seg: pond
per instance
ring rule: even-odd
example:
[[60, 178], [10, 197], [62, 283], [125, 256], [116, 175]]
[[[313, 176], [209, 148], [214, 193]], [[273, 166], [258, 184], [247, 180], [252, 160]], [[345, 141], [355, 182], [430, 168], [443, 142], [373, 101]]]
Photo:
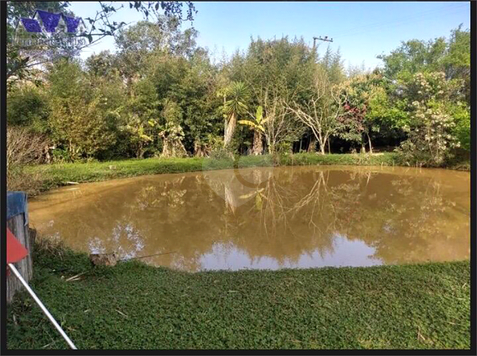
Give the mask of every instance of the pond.
[[29, 201], [30, 224], [37, 229], [40, 236], [61, 239], [70, 248], [91, 253], [116, 253], [122, 259], [139, 258], [149, 264], [188, 271], [217, 270], [301, 268], [331, 266], [364, 266], [468, 259], [470, 252], [470, 173], [449, 170], [391, 167], [314, 166], [310, 167], [269, 167], [146, 176], [70, 186], [53, 190]]

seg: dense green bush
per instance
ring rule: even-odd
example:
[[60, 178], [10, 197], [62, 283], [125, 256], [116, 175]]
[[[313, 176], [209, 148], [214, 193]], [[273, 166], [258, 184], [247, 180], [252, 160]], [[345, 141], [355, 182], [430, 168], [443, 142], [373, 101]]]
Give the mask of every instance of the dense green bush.
[[[407, 109], [410, 114], [410, 124], [405, 126], [408, 137], [401, 145], [398, 150], [400, 157], [405, 163], [428, 166], [442, 166], [454, 156], [455, 150], [462, 146], [459, 137], [463, 139], [465, 145], [469, 143], [464, 131], [468, 119], [465, 108], [461, 103], [463, 83], [459, 80], [446, 80], [444, 72], [419, 73], [414, 75], [406, 84], [406, 94], [411, 102]], [[457, 122], [460, 127], [457, 129]]]
[[435, 109], [425, 109], [419, 106], [415, 114], [419, 119], [418, 123], [409, 133], [408, 139], [401, 144], [397, 151], [400, 155], [400, 159], [408, 164], [424, 166], [442, 166], [446, 161], [453, 157], [452, 150], [460, 146], [460, 144], [452, 134], [455, 124], [451, 117]]
[[47, 122], [50, 112], [46, 93], [44, 88], [36, 87], [32, 85], [26, 85], [22, 86], [17, 86], [7, 93], [7, 121], [8, 125], [17, 126], [28, 126], [33, 130], [40, 133], [44, 133], [48, 131], [48, 126]]

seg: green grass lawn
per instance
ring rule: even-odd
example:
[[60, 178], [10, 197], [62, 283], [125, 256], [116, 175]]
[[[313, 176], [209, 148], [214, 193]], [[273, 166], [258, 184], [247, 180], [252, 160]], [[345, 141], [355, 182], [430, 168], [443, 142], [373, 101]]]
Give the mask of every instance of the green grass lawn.
[[[289, 349], [357, 349], [364, 348], [393, 349], [465, 349], [470, 347], [470, 262], [435, 263], [415, 265], [357, 268], [289, 269], [277, 271], [206, 272], [188, 273], [147, 266], [138, 262], [119, 263], [116, 267], [92, 267], [86, 255], [59, 249], [39, 249], [35, 254], [33, 288], [72, 339], [80, 349]], [[7, 330], [7, 345], [9, 349], [48, 349], [67, 348], [66, 344], [27, 294], [22, 291], [8, 309]], [[66, 281], [70, 277], [83, 272], [77, 281]]]
[[[218, 160], [206, 158], [149, 158], [147, 159], [132, 159], [116, 161], [100, 162], [55, 164], [29, 167], [27, 171], [41, 176], [42, 185], [39, 191], [44, 191], [56, 187], [64, 185], [68, 182], [85, 182], [102, 181], [110, 179], [152, 174], [175, 173], [230, 168], [231, 160]], [[395, 165], [396, 155], [392, 153], [385, 153], [377, 155], [361, 154], [330, 154], [324, 155], [303, 153], [285, 156], [275, 159], [268, 155], [258, 156], [242, 156], [237, 161], [239, 167], [245, 167], [281, 165]]]
[[[18, 189], [28, 192], [31, 196], [50, 189], [64, 185], [68, 182], [75, 182], [79, 183], [101, 181], [112, 179], [154, 174], [177, 173], [207, 170], [214, 170], [231, 168], [234, 163], [233, 160], [190, 157], [192, 158], [161, 158], [131, 159], [101, 162], [51, 164], [26, 167], [24, 182]], [[273, 157], [269, 155], [255, 156], [242, 156], [234, 162], [240, 167], [281, 166], [316, 165], [326, 165], [389, 166], [400, 165], [397, 154], [393, 152], [385, 152], [377, 154], [330, 154], [322, 155], [314, 153], [303, 153]], [[464, 160], [453, 164], [447, 168], [462, 170], [470, 170], [469, 162]]]

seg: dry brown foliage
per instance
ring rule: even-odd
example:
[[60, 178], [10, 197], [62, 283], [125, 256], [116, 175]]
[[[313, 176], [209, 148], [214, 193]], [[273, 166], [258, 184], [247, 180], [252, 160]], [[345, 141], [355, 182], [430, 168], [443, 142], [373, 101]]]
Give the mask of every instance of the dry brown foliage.
[[7, 168], [7, 190], [19, 190], [24, 191], [30, 194], [37, 194], [41, 185], [41, 174], [38, 172], [34, 174], [25, 171], [25, 166], [28, 165], [40, 163], [44, 157], [45, 150], [48, 150], [48, 140], [42, 135], [33, 133], [26, 128], [16, 127], [7, 127], [7, 150], [6, 154]]

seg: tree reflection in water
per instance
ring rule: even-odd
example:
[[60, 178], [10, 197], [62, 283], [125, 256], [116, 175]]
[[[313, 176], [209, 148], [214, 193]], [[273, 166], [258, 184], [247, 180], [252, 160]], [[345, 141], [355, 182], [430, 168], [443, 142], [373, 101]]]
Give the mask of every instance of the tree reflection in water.
[[329, 265], [353, 265], [390, 264], [439, 260], [468, 259], [470, 251], [470, 181], [468, 172], [382, 167], [279, 167], [232, 170], [142, 177], [122, 180], [80, 185], [77, 190], [61, 189], [39, 197], [30, 202], [30, 219], [42, 236], [59, 236], [73, 249], [106, 253], [115, 251], [124, 258], [161, 254], [143, 259], [148, 263], [193, 271], [208, 268], [216, 269], [306, 267]]

